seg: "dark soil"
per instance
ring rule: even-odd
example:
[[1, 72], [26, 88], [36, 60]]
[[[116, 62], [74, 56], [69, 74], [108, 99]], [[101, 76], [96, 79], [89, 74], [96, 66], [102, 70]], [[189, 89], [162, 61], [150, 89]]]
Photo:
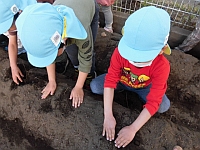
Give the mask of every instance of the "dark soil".
[[[2, 49], [0, 49], [0, 106], [0, 150], [89, 150], [93, 149], [102, 150], [115, 150], [114, 142], [109, 142], [102, 136], [103, 114], [103, 96], [92, 94], [89, 89], [85, 89], [85, 94], [84, 101], [80, 108], [74, 109], [71, 105], [69, 98], [70, 92], [75, 83], [74, 79], [74, 71], [72, 65], [70, 64], [65, 74], [61, 74], [57, 73], [57, 89], [55, 94], [44, 100], [40, 100], [41, 91], [47, 82], [47, 74], [45, 69], [34, 68], [24, 59], [24, 55], [19, 58], [18, 63], [25, 76], [23, 83], [18, 86], [12, 82], [7, 52]], [[166, 113], [160, 114], [156, 113], [141, 129], [137, 134], [132, 142], [124, 149], [129, 150], [171, 150], [175, 145], [179, 145], [185, 150], [200, 150], [200, 63], [198, 59], [190, 55], [174, 50], [173, 49], [172, 55], [167, 57], [171, 65], [171, 71], [168, 83], [167, 95], [171, 101], [171, 107]], [[138, 96], [133, 93], [124, 91], [115, 94], [113, 110], [117, 122], [116, 133], [123, 127], [132, 123], [136, 118], [140, 112], [143, 104], [138, 100]], [[96, 66], [98, 74], [106, 72], [109, 66], [110, 58], [114, 49], [117, 45], [121, 37], [121, 35], [115, 33], [111, 34], [106, 32], [107, 37], [100, 34], [105, 31], [100, 28], [95, 45], [96, 57]]]

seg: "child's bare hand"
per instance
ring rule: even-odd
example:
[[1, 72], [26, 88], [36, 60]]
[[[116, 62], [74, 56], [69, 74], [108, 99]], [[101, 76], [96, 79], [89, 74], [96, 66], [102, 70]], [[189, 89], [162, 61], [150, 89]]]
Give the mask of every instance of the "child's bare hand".
[[17, 84], [19, 84], [19, 80], [21, 82], [23, 82], [22, 77], [24, 77], [24, 76], [19, 68], [17, 66], [12, 68], [11, 67], [12, 77], [13, 81]]
[[104, 122], [103, 128], [103, 132], [102, 134], [104, 137], [106, 133], [106, 139], [110, 141], [114, 140], [115, 135], [115, 131], [116, 121], [114, 117], [112, 116], [108, 117], [105, 117]]
[[136, 132], [132, 130], [130, 126], [127, 126], [123, 128], [119, 131], [118, 136], [115, 141], [115, 146], [118, 147], [118, 148], [127, 146], [133, 139], [135, 136]]
[[49, 82], [46, 86], [42, 91], [42, 93], [41, 91], [42, 95], [41, 98], [44, 99], [50, 94], [51, 95], [53, 95], [56, 89], [56, 85], [57, 86], [55, 81], [49, 81]]
[[76, 108], [80, 106], [80, 105], [83, 101], [84, 94], [83, 89], [75, 86], [72, 90], [70, 96], [70, 100], [72, 100], [72, 106]]

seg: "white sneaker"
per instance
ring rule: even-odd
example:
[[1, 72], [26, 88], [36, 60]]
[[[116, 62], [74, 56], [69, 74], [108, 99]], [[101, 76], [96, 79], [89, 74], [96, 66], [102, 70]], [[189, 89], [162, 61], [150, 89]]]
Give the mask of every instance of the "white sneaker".
[[113, 29], [111, 28], [104, 27], [104, 31], [105, 30], [108, 32], [113, 33]]

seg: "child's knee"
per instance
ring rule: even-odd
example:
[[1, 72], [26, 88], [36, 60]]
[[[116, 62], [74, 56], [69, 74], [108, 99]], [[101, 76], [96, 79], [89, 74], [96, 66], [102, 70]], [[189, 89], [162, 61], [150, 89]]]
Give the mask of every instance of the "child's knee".
[[163, 113], [167, 111], [170, 107], [170, 103], [169, 99], [165, 96], [163, 99], [162, 103], [161, 103], [159, 108], [158, 113]]
[[104, 87], [100, 87], [98, 83], [95, 79], [93, 79], [90, 84], [90, 88], [92, 92], [93, 93], [102, 95], [103, 93], [103, 89], [102, 88]]
[[90, 83], [90, 88], [93, 93], [97, 93], [95, 92], [96, 90], [96, 85], [94, 80], [93, 79]]

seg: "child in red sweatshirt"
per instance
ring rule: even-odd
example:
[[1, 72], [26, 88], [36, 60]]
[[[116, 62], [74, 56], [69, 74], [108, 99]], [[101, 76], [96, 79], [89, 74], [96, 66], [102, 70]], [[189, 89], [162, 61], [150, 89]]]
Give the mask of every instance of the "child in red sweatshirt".
[[93, 93], [104, 95], [104, 113], [103, 136], [106, 135], [107, 140], [111, 141], [114, 140], [116, 121], [113, 115], [112, 106], [114, 94], [114, 90], [121, 89], [136, 92], [145, 104], [140, 114], [134, 122], [128, 126], [122, 128], [117, 135], [118, 135], [115, 141], [115, 146], [119, 148], [127, 146], [133, 139], [137, 131], [157, 112], [162, 113], [168, 110], [170, 106], [170, 102], [165, 94], [167, 87], [167, 82], [170, 70], [170, 65], [168, 60], [164, 57], [163, 53], [169, 54], [172, 53], [167, 43], [170, 30], [170, 16], [165, 10], [151, 6], [145, 7], [138, 10], [128, 17], [123, 28], [123, 36], [119, 42], [119, 46], [115, 49], [111, 59], [110, 66], [107, 74], [100, 75], [92, 81], [90, 85]]

